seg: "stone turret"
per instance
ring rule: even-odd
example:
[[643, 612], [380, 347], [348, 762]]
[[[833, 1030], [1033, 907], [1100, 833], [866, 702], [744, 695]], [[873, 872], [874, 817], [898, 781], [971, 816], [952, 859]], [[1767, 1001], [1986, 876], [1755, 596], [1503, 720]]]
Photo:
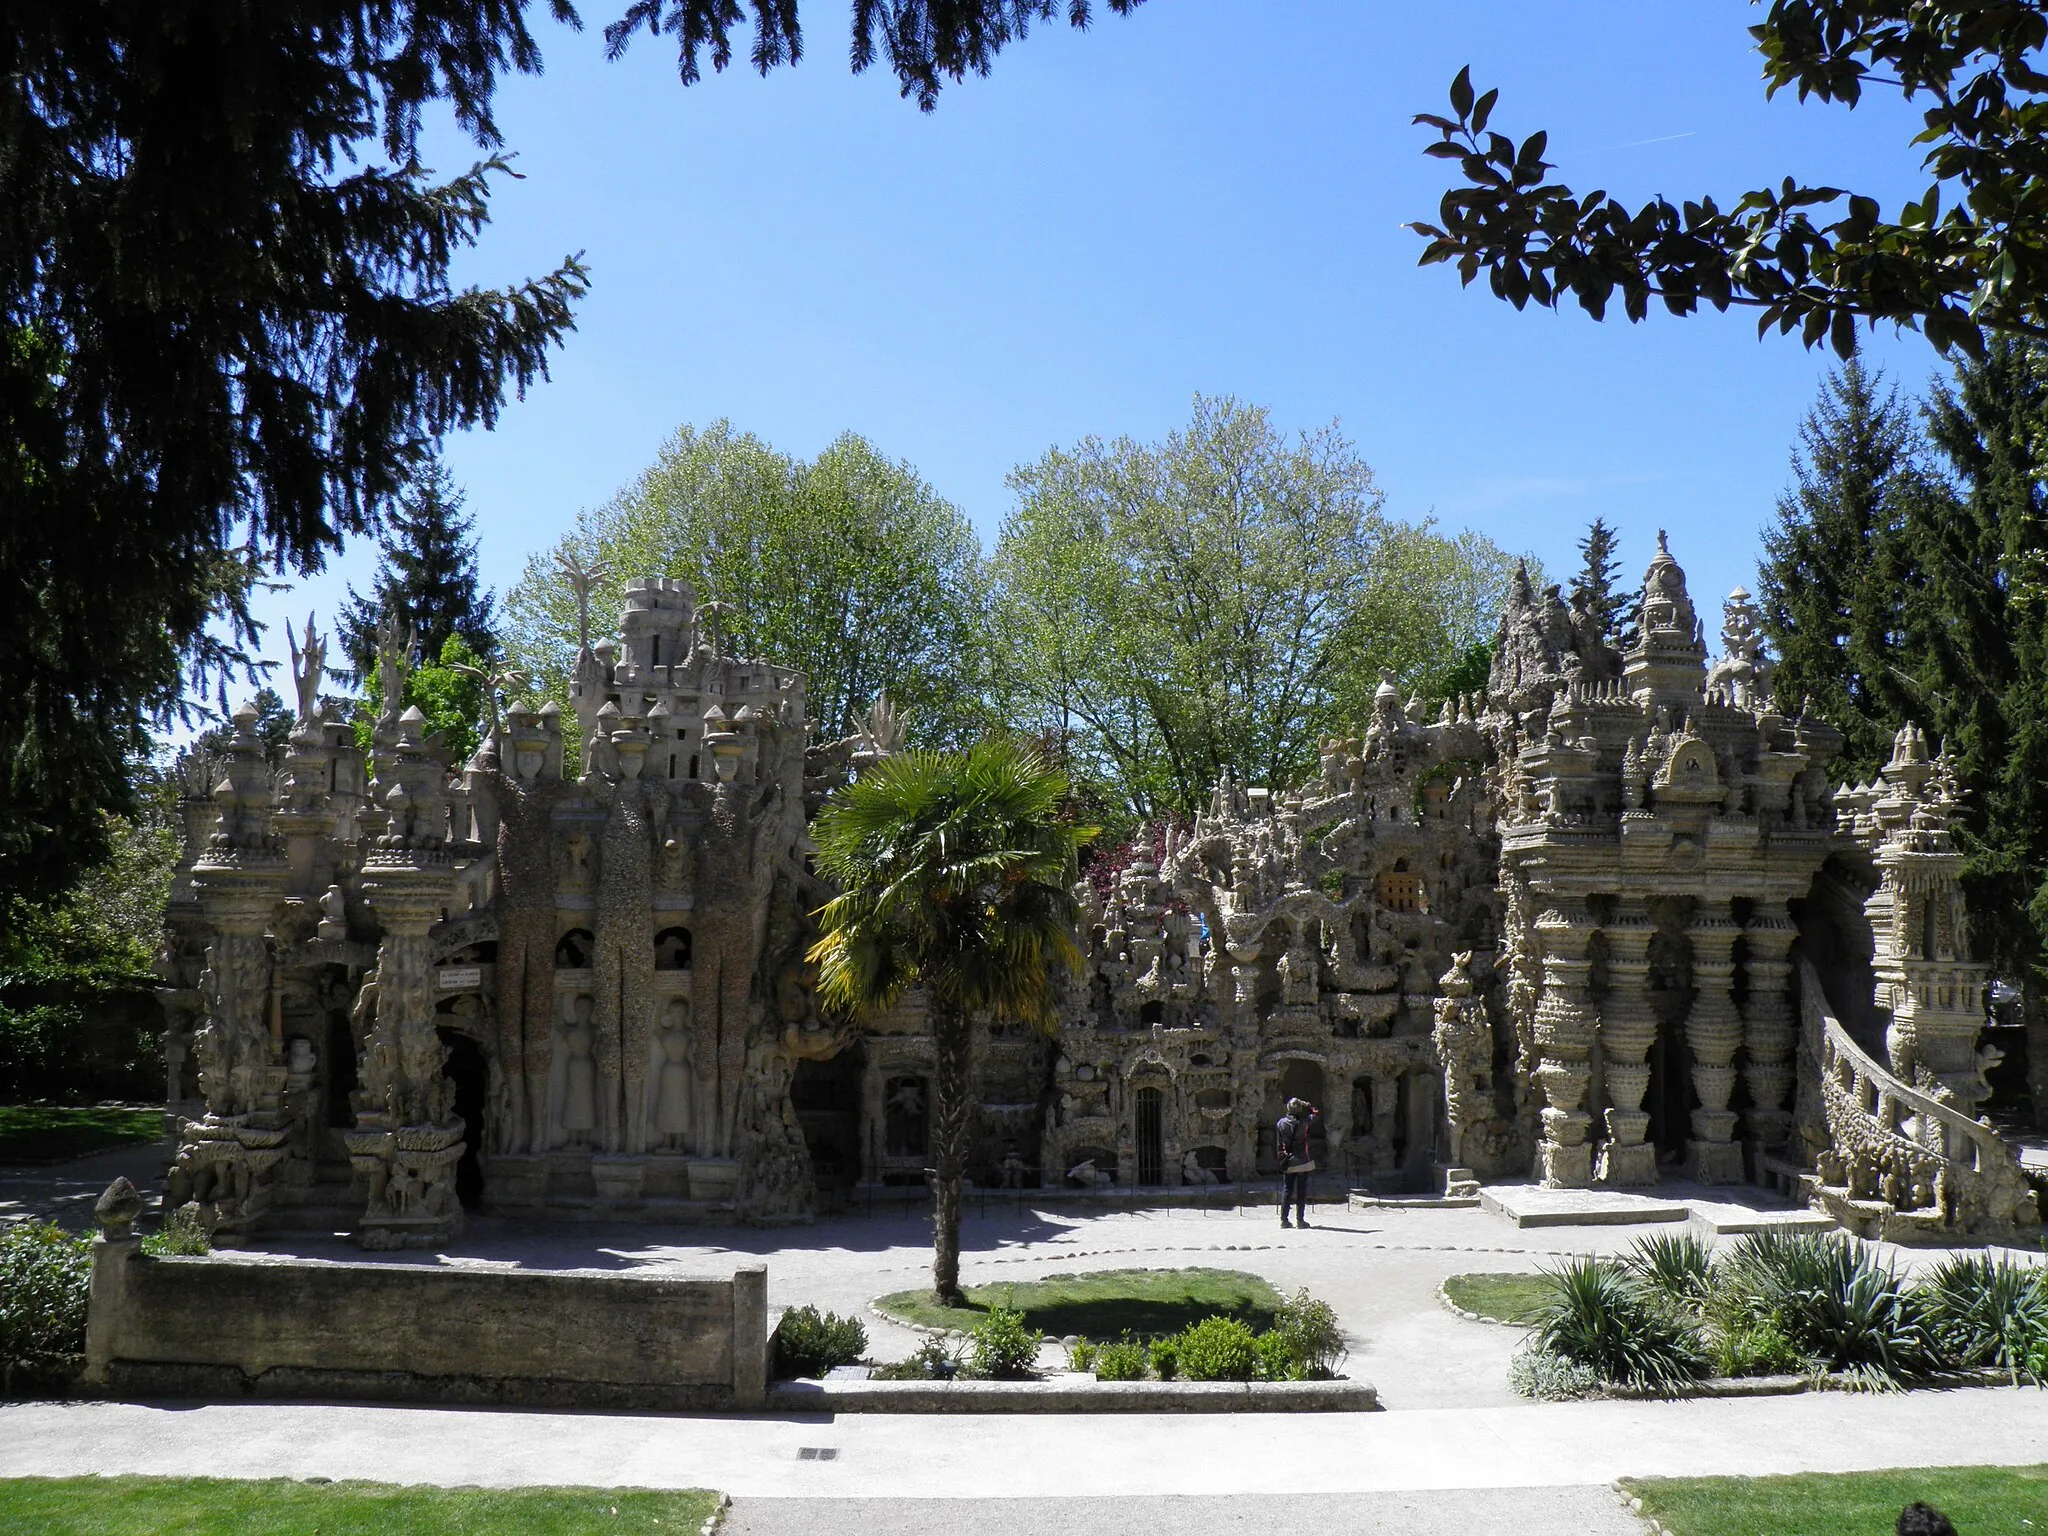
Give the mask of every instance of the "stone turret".
[[1624, 679], [1629, 696], [1652, 705], [1674, 704], [1686, 708], [1700, 701], [1705, 681], [1707, 656], [1702, 629], [1686, 587], [1685, 574], [1669, 552], [1665, 532], [1658, 531], [1658, 551], [1646, 571], [1637, 617], [1637, 641], [1625, 657]]

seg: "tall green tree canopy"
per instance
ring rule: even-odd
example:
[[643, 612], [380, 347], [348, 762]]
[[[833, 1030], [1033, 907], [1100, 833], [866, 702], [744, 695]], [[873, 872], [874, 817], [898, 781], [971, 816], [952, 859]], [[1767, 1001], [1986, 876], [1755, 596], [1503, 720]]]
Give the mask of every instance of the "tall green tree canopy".
[[1797, 331], [1809, 347], [1827, 339], [1845, 359], [1854, 348], [1857, 321], [1921, 328], [1935, 345], [1983, 355], [1983, 330], [2048, 338], [2048, 75], [2039, 68], [2048, 36], [2048, 2], [2035, 0], [1772, 0], [1762, 22], [1752, 27], [1767, 89], [1854, 108], [1867, 90], [1897, 90], [1907, 102], [1922, 103], [1927, 191], [1887, 215], [1875, 197], [1788, 178], [1722, 199], [1658, 197], [1634, 208], [1598, 190], [1581, 194], [1553, 178], [1543, 131], [1517, 141], [1495, 128], [1498, 90], [1477, 90], [1465, 69], [1451, 85], [1450, 114], [1417, 117], [1440, 134], [1427, 152], [1455, 162], [1465, 182], [1443, 196], [1436, 224], [1415, 226], [1429, 241], [1421, 261], [1454, 263], [1466, 284], [1486, 272], [1493, 293], [1517, 306], [1574, 303], [1598, 320], [1617, 299], [1630, 320], [1643, 320], [1654, 300], [1674, 315], [1735, 306], [1757, 310], [1759, 333]]
[[1566, 598], [1573, 609], [1589, 612], [1598, 623], [1600, 634], [1611, 644], [1621, 641], [1633, 595], [1617, 586], [1620, 570], [1617, 532], [1597, 516], [1578, 543], [1582, 566], [1573, 579]]
[[1226, 770], [1243, 782], [1288, 784], [1310, 770], [1322, 739], [1367, 716], [1384, 668], [1415, 690], [1442, 695], [1490, 629], [1514, 562], [1479, 535], [1451, 536], [1387, 520], [1371, 470], [1334, 425], [1289, 439], [1258, 406], [1198, 396], [1191, 422], [1156, 444], [1089, 439], [1012, 473], [1017, 502], [995, 553], [992, 609], [998, 709], [1059, 745], [1079, 778], [1125, 818], [1191, 814]]
[[381, 558], [371, 594], [359, 596], [351, 586], [337, 623], [339, 646], [357, 677], [368, 678], [374, 667], [379, 619], [387, 610], [396, 613], [413, 635], [418, 656], [430, 661], [440, 658], [448, 639], [459, 635], [466, 647], [470, 664], [495, 655], [494, 596], [481, 586], [477, 571], [474, 518], [463, 512], [464, 497], [444, 467], [436, 463], [399, 497], [380, 542]]
[[983, 652], [976, 617], [980, 549], [964, 514], [936, 493], [908, 464], [889, 460], [857, 435], [843, 435], [810, 462], [793, 458], [721, 421], [702, 431], [685, 427], [665, 446], [654, 465], [606, 506], [584, 513], [554, 551], [533, 557], [506, 602], [506, 642], [513, 659], [546, 695], [564, 700], [579, 633], [576, 596], [554, 557], [568, 550], [605, 568], [590, 605], [600, 625], [619, 610], [626, 580], [651, 573], [686, 578], [703, 601], [718, 601], [721, 643], [740, 654], [763, 656], [805, 671], [810, 712], [827, 738], [846, 733], [883, 692], [903, 710], [913, 742], [953, 740], [977, 717]]
[[1917, 506], [1945, 494], [1921, 464], [1926, 447], [1909, 406], [1855, 355], [1822, 386], [1821, 396], [1802, 425], [1793, 461], [1794, 483], [1778, 500], [1776, 521], [1764, 530], [1758, 596], [1764, 627], [1778, 656], [1775, 689], [1780, 706], [1792, 712], [1807, 704], [1846, 735], [1846, 746], [1837, 766], [1843, 774], [1865, 779], [1889, 758], [1895, 730], [1913, 711], [1908, 645], [1910, 587], [1921, 583], [1910, 548]]
[[[313, 572], [347, 539], [374, 532], [397, 492], [449, 429], [492, 423], [506, 395], [539, 379], [587, 281], [579, 260], [502, 289], [455, 288], [449, 263], [487, 223], [490, 184], [507, 172], [492, 106], [501, 77], [542, 68], [525, 0], [112, 0], [11, 5], [0, 13], [0, 506], [0, 828], [0, 893], [53, 893], [106, 847], [102, 811], [128, 803], [127, 761], [142, 751], [145, 725], [178, 711], [186, 688], [219, 689], [253, 637], [245, 595], [261, 574]], [[997, 53], [1039, 21], [1090, 22], [1089, 0], [851, 0], [851, 66], [886, 60], [904, 92], [929, 110], [945, 82], [988, 71]], [[643, 29], [675, 38], [683, 82], [727, 65], [750, 27], [749, 60], [764, 73], [801, 55], [797, 0], [627, 0], [606, 33], [614, 57]], [[442, 110], [486, 152], [476, 166], [439, 179], [416, 158], [422, 121]], [[555, 19], [581, 25], [571, 0], [548, 0]], [[1102, 0], [1119, 15], [1139, 0]]]

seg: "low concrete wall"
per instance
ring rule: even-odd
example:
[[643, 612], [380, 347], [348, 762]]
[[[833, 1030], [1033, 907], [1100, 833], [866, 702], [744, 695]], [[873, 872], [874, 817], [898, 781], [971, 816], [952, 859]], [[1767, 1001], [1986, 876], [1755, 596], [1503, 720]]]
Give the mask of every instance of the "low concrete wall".
[[95, 1244], [87, 1350], [87, 1381], [108, 1391], [178, 1395], [258, 1395], [663, 1409], [758, 1409], [765, 1401], [768, 1348], [765, 1265], [742, 1266], [727, 1280], [589, 1271], [462, 1270], [405, 1264], [327, 1264], [294, 1259], [149, 1257], [130, 1238]]

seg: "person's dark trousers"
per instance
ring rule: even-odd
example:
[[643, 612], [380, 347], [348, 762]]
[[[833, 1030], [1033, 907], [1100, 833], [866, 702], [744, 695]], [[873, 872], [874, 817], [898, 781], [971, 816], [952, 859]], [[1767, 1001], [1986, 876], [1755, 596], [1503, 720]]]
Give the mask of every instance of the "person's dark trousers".
[[1305, 1223], [1305, 1206], [1309, 1177], [1307, 1172], [1285, 1172], [1283, 1176], [1283, 1191], [1281, 1203], [1281, 1220], [1286, 1223], [1290, 1205], [1294, 1208], [1295, 1220]]

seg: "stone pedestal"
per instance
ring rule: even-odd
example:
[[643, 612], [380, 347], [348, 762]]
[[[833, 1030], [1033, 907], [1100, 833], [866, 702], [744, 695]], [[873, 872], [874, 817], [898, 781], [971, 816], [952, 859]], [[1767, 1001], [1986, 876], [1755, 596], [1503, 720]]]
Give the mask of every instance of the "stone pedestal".
[[598, 1198], [603, 1203], [620, 1206], [638, 1205], [643, 1199], [646, 1164], [644, 1159], [636, 1156], [600, 1156], [591, 1158], [591, 1171]]
[[733, 1198], [739, 1178], [739, 1163], [733, 1159], [698, 1158], [689, 1160], [688, 1171], [690, 1199], [700, 1201], [727, 1201]]
[[1730, 1107], [1735, 1080], [1734, 1057], [1742, 1042], [1743, 1025], [1733, 999], [1734, 966], [1732, 950], [1741, 930], [1727, 917], [1725, 903], [1703, 901], [1697, 918], [1687, 930], [1693, 946], [1694, 1000], [1686, 1020], [1686, 1038], [1693, 1057], [1693, 1085], [1700, 1106], [1691, 1113], [1692, 1137], [1687, 1146], [1687, 1174], [1698, 1183], [1713, 1185], [1744, 1182], [1743, 1149], [1733, 1140], [1738, 1117]]
[[1598, 1155], [1597, 1178], [1602, 1184], [1632, 1188], [1657, 1183], [1655, 1147], [1645, 1141], [1650, 1117], [1640, 1108], [1651, 1076], [1646, 1057], [1656, 1040], [1657, 1022], [1648, 991], [1650, 943], [1655, 930], [1641, 903], [1625, 903], [1606, 929], [1609, 984], [1598, 1030], [1603, 1052], [1606, 1140]]
[[1536, 1009], [1533, 1033], [1540, 1061], [1534, 1077], [1546, 1100], [1539, 1117], [1543, 1135], [1538, 1150], [1539, 1174], [1545, 1186], [1572, 1187], [1588, 1185], [1593, 1178], [1592, 1117], [1584, 1106], [1590, 1077], [1594, 1020], [1587, 993], [1588, 949], [1595, 928], [1581, 907], [1559, 905], [1544, 913], [1535, 925], [1542, 954], [1542, 994]]

